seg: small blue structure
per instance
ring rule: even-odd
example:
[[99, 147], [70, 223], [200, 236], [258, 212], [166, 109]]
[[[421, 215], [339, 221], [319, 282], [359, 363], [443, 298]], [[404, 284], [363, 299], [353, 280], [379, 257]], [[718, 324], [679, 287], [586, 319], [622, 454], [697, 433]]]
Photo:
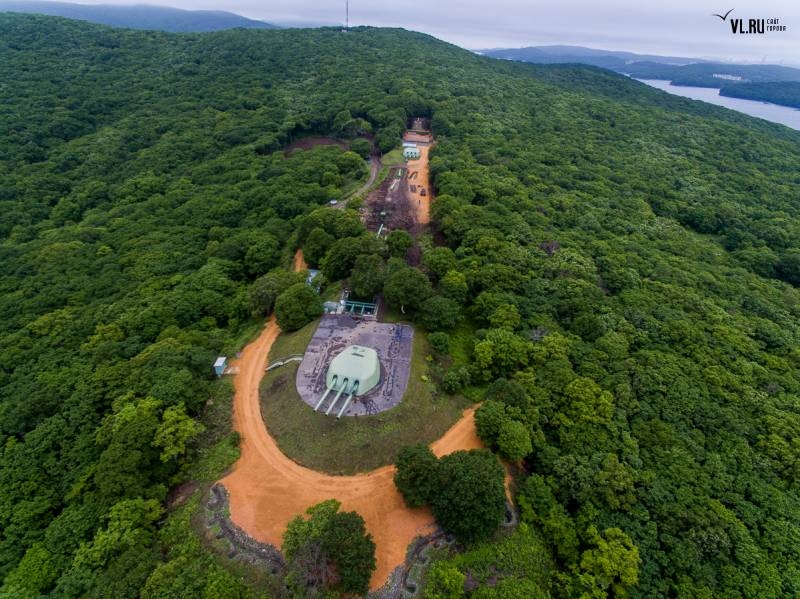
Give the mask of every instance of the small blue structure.
[[216, 360], [213, 366], [214, 373], [217, 377], [221, 377], [224, 373], [227, 367], [227, 356], [219, 356]]

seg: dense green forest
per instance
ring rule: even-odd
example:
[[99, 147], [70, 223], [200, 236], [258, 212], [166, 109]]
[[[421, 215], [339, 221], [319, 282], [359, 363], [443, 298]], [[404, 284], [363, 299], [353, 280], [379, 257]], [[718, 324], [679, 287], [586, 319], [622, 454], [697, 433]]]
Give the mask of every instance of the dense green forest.
[[720, 89], [720, 95], [760, 101], [764, 101], [796, 108], [800, 108], [800, 81], [787, 81], [782, 82], [738, 83], [722, 85]]
[[[280, 291], [297, 281], [279, 273], [297, 246], [312, 244], [329, 280], [383, 269], [383, 280], [363, 283], [396, 305], [408, 299], [404, 280], [425, 291], [408, 314], [434, 333], [442, 389], [485, 400], [478, 414], [479, 432], [493, 450], [520, 466], [516, 492], [522, 523], [516, 532], [440, 562], [431, 572], [431, 592], [480, 573], [471, 597], [541, 596], [784, 597], [800, 595], [800, 403], [800, 293], [800, 135], [783, 127], [665, 94], [595, 67], [523, 65], [483, 58], [420, 34], [390, 29], [247, 31], [179, 35], [122, 31], [52, 18], [0, 15], [0, 379], [0, 571], [3, 597], [223, 597], [280, 596], [285, 588], [238, 571], [212, 553], [193, 531], [186, 507], [171, 510], [167, 491], [187, 479], [210, 482], [232, 461], [236, 439], [225, 430], [226, 385], [211, 379], [213, 357], [238, 348]], [[402, 250], [367, 239], [349, 211], [330, 219], [317, 208], [364, 178], [364, 161], [337, 146], [284, 154], [285, 146], [300, 136], [374, 134], [381, 151], [395, 147], [409, 115], [431, 116], [437, 143], [430, 166], [438, 196], [433, 205], [433, 235], [421, 239], [419, 266], [402, 263]], [[534, 571], [513, 558], [530, 554], [542, 567]]]
[[800, 81], [800, 69], [776, 65], [744, 65], [713, 63], [695, 63], [683, 65], [665, 64], [643, 61], [627, 65], [625, 71], [637, 78], [669, 79], [676, 85], [712, 86], [716, 87], [722, 80], [715, 76], [720, 74], [738, 77], [746, 81], [757, 83], [781, 81]]

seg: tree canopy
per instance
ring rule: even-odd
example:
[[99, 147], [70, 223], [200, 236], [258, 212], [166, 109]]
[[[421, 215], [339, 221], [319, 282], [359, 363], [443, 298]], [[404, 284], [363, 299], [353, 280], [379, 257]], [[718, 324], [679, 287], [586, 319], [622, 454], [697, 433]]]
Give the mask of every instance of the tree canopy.
[[368, 591], [370, 578], [375, 566], [375, 545], [365, 528], [363, 519], [355, 512], [339, 512], [340, 503], [332, 499], [311, 507], [307, 511], [308, 519], [298, 516], [290, 522], [284, 535], [282, 549], [289, 563], [289, 584], [305, 596], [315, 593], [325, 597], [331, 591], [362, 595]]
[[[800, 391], [800, 205], [797, 201], [800, 135], [783, 127], [665, 94], [610, 72], [572, 65], [538, 66], [491, 60], [416, 33], [393, 29], [237, 31], [184, 35], [116, 30], [60, 19], [3, 13], [0, 18], [0, 257], [0, 574], [11, 596], [214, 596], [221, 587], [246, 594], [246, 586], [196, 543], [178, 544], [175, 531], [190, 524], [159, 512], [171, 486], [187, 479], [192, 464], [204, 457], [195, 420], [215, 405], [211, 363], [219, 354], [236, 352], [245, 333], [300, 281], [284, 273], [295, 248], [304, 248], [331, 282], [351, 277], [361, 255], [382, 261], [386, 301], [409, 318], [449, 331], [449, 354], [432, 357], [443, 391], [485, 398], [478, 429], [491, 448], [515, 459], [530, 446], [517, 496], [524, 526], [510, 540], [484, 545], [468, 567], [485, 587], [497, 575], [497, 593], [533, 582], [556, 597], [624, 592], [633, 597], [788, 597], [800, 595], [800, 505], [797, 395]], [[364, 180], [364, 159], [336, 145], [289, 149], [299, 139], [372, 133], [380, 152], [395, 148], [410, 116], [430, 117], [437, 144], [431, 149], [432, 231], [413, 240], [420, 252], [400, 253], [408, 238], [383, 241], [366, 232], [356, 211], [325, 207]], [[475, 522], [495, 522], [495, 485], [489, 498], [457, 493], [451, 507], [431, 500], [438, 517], [459, 527], [457, 516], [476, 502], [490, 507]], [[448, 467], [470, 479], [471, 468], [494, 477], [488, 458], [453, 458]], [[532, 548], [549, 581], [512, 561]], [[508, 570], [490, 575], [487, 563], [503, 564]]]
[[503, 517], [505, 509], [504, 471], [494, 455], [485, 450], [457, 451], [438, 460], [427, 446], [408, 446], [401, 451], [396, 462], [395, 484], [409, 506], [414, 508], [429, 503], [439, 525], [465, 543], [472, 543], [486, 538], [498, 529]]
[[278, 296], [275, 302], [275, 314], [276, 320], [281, 329], [287, 331], [295, 331], [322, 314], [322, 301], [316, 292], [306, 282], [294, 284]]

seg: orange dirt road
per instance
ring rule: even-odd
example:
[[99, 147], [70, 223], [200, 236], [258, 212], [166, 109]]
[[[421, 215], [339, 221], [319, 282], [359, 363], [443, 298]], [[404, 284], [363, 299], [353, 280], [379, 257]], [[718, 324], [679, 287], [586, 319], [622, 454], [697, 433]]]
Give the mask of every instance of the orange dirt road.
[[[240, 369], [234, 380], [234, 427], [242, 435], [241, 456], [230, 474], [220, 481], [229, 490], [231, 519], [254, 539], [280, 546], [283, 534], [290, 519], [322, 500], [334, 498], [340, 501], [344, 510], [355, 510], [364, 518], [366, 525], [376, 544], [377, 567], [371, 579], [372, 590], [382, 586], [394, 568], [403, 563], [407, 547], [413, 538], [430, 530], [434, 520], [428, 508], [412, 510], [406, 507], [393, 482], [394, 466], [386, 466], [367, 473], [351, 476], [331, 476], [300, 466], [283, 454], [265, 428], [260, 411], [259, 386], [267, 365], [269, 349], [281, 331], [272, 316], [256, 341], [248, 345], [233, 365]], [[469, 408], [456, 424], [430, 447], [439, 457], [457, 450], [479, 448], [483, 446], [476, 434], [473, 415], [475, 408]], [[302, 269], [305, 264], [299, 251], [294, 263], [295, 269]]]
[[[430, 222], [430, 203], [432, 199], [432, 190], [430, 185], [429, 172], [429, 155], [430, 145], [417, 144], [420, 151], [420, 158], [416, 160], [409, 160], [407, 164], [408, 171], [418, 171], [417, 179], [412, 182], [417, 185], [417, 192], [408, 192], [411, 199], [416, 216], [416, 223], [426, 225]], [[420, 194], [421, 189], [426, 189], [426, 197]], [[413, 204], [416, 200], [417, 204]]]

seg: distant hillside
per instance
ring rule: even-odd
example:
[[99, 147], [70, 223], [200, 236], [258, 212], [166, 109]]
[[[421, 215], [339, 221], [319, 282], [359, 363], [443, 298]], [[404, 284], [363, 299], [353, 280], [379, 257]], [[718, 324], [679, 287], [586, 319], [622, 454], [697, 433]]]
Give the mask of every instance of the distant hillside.
[[497, 58], [542, 64], [571, 63], [581, 63], [621, 71], [625, 65], [635, 62], [648, 61], [668, 65], [682, 65], [704, 61], [694, 58], [635, 54], [630, 52], [602, 50], [578, 46], [558, 45], [551, 46], [540, 46], [511, 49], [494, 49], [482, 51], [483, 55]]
[[720, 95], [745, 99], [764, 101], [800, 109], [800, 81], [776, 81], [761, 83], [734, 83], [723, 85], [720, 89]]
[[676, 85], [722, 88], [725, 95], [775, 103], [795, 107], [800, 106], [800, 86], [785, 84], [800, 82], [800, 69], [776, 65], [744, 65], [715, 63], [692, 58], [648, 55], [602, 50], [572, 46], [543, 46], [514, 49], [500, 49], [484, 51], [485, 56], [541, 64], [578, 63], [601, 67], [639, 79], [656, 79], [667, 80]]
[[233, 13], [222, 11], [190, 11], [168, 7], [141, 5], [120, 6], [104, 5], [86, 5], [60, 2], [13, 0], [0, 0], [0, 12], [14, 12], [50, 15], [86, 21], [116, 27], [173, 32], [207, 32], [238, 28], [261, 29], [276, 28], [276, 26], [265, 22], [249, 19]]
[[773, 65], [744, 65], [713, 63], [689, 64], [682, 66], [662, 64], [651, 61], [627, 64], [624, 72], [638, 78], [668, 79], [677, 85], [684, 85], [704, 87], [720, 87], [721, 83], [737, 81], [751, 83], [759, 83], [783, 81], [800, 81], [800, 70], [788, 67]]

